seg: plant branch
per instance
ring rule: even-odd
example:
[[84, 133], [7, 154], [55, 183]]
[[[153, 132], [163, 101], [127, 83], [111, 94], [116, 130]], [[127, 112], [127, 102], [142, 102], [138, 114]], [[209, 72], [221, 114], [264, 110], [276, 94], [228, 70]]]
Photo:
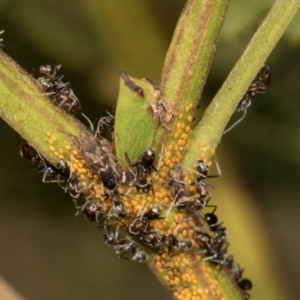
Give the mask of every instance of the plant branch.
[[228, 0], [188, 0], [180, 17], [171, 42], [164, 64], [161, 79], [160, 87], [165, 96], [179, 114], [177, 123], [173, 128], [171, 134], [166, 134], [165, 130], [159, 129], [155, 136], [155, 144], [159, 144], [161, 140], [165, 141], [167, 136], [169, 138], [166, 146], [177, 144], [180, 150], [179, 161], [188, 147], [188, 137], [191, 133], [191, 124], [196, 109], [211, 66], [219, 36], [224, 20], [228, 5]]
[[[43, 93], [39, 88], [35, 80], [14, 61], [0, 49], [0, 117], [8, 124], [36, 149], [49, 161], [56, 165], [59, 154], [53, 152], [48, 138], [54, 137], [58, 149], [64, 149], [72, 144], [72, 137], [79, 137], [80, 133], [80, 123], [68, 113], [54, 106], [51, 102]], [[60, 156], [64, 157], [61, 152]]]
[[300, 4], [299, 0], [290, 1], [288, 0], [277, 0], [274, 4], [263, 22], [251, 40], [244, 52], [215, 97], [207, 109], [202, 119], [193, 131], [193, 135], [191, 139], [191, 144], [193, 146], [184, 158], [183, 163], [186, 167], [192, 167], [196, 159], [200, 157], [211, 157], [221, 138], [225, 127], [251, 82], [256, 75], [260, 67], [264, 63], [271, 52], [298, 10]]
[[178, 111], [182, 111], [185, 106], [191, 103], [196, 107], [200, 98], [214, 55], [217, 43], [227, 9], [228, 4], [228, 0], [207, 0], [203, 1], [195, 0], [188, 0], [178, 22], [166, 57], [162, 73], [160, 86], [167, 99], [178, 108]]

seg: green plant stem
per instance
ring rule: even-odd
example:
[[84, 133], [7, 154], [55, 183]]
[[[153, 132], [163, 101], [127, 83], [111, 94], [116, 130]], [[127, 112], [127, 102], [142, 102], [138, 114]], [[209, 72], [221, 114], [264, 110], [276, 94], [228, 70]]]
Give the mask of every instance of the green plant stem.
[[[263, 63], [264, 63], [296, 13], [300, 5], [300, 0], [291, 1], [287, 0], [277, 0], [274, 4], [263, 22], [253, 37], [242, 55], [217, 94], [207, 109], [202, 119], [194, 129], [191, 141], [191, 148], [184, 158], [183, 163], [186, 167], [192, 167], [203, 151], [215, 149], [220, 141], [225, 127], [236, 108], [239, 102]], [[198, 145], [202, 145], [200, 151]]]
[[27, 141], [54, 165], [57, 163], [57, 158], [49, 148], [49, 136], [50, 134], [56, 138], [58, 147], [63, 147], [68, 144], [72, 144], [72, 137], [79, 137], [80, 133], [80, 122], [64, 111], [55, 107], [47, 97], [43, 95], [35, 80], [14, 61], [0, 50], [0, 117], [16, 131], [21, 137]]
[[167, 55], [165, 60], [161, 78], [161, 89], [168, 100], [181, 112], [186, 105], [190, 103], [194, 104], [194, 109], [197, 105], [201, 94], [213, 59], [217, 43], [227, 9], [228, 4], [228, 0], [188, 0], [177, 24]]

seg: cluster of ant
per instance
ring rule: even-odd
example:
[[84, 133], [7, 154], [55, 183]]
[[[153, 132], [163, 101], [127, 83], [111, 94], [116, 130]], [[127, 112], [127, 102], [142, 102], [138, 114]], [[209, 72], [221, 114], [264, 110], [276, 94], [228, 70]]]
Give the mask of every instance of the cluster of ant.
[[[188, 212], [193, 215], [205, 207], [212, 207], [213, 211], [209, 213], [205, 213], [202, 217], [208, 226], [213, 235], [207, 233], [203, 226], [196, 226], [194, 232], [194, 240], [200, 245], [202, 250], [201, 252], [205, 257], [203, 261], [209, 260], [211, 262], [222, 267], [226, 267], [229, 271], [237, 284], [243, 291], [246, 299], [247, 299], [251, 296], [246, 292], [252, 288], [252, 282], [248, 279], [242, 279], [243, 270], [234, 261], [232, 256], [226, 256], [227, 249], [229, 245], [227, 240], [226, 228], [222, 224], [218, 222], [218, 218], [215, 213], [217, 207], [208, 204], [211, 197], [211, 195], [206, 188], [214, 188], [204, 181], [208, 178], [218, 177], [220, 175], [208, 175], [209, 170], [207, 164], [202, 160], [198, 160], [196, 166], [198, 176], [196, 179], [196, 194], [192, 196], [188, 196], [186, 190], [183, 171], [181, 165], [177, 164], [171, 174], [170, 185], [174, 203], [178, 210]], [[198, 215], [194, 215], [195, 223], [197, 223]]]
[[[193, 249], [194, 242], [200, 246], [200, 253], [204, 256], [204, 260], [225, 268], [243, 292], [246, 300], [250, 297], [247, 291], [252, 288], [251, 280], [242, 278], [243, 271], [231, 256], [226, 255], [228, 246], [226, 228], [219, 222], [215, 212], [217, 206], [209, 205], [211, 195], [207, 188], [212, 188], [205, 180], [216, 176], [209, 175], [209, 169], [204, 160], [198, 160], [196, 166], [196, 180], [193, 184], [197, 192], [193, 195], [187, 192], [183, 169], [180, 164], [175, 165], [174, 169], [170, 171], [167, 186], [171, 193], [173, 201], [165, 215], [165, 218], [173, 208], [190, 216], [195, 222], [192, 238], [178, 238], [173, 234], [163, 234], [152, 223], [163, 218], [161, 205], [156, 205], [133, 217], [124, 202], [127, 195], [119, 191], [121, 186], [135, 187], [137, 194], [147, 194], [153, 192], [152, 171], [159, 172], [154, 165], [155, 159], [155, 151], [151, 146], [146, 150], [139, 161], [132, 164], [126, 154], [128, 170], [122, 170], [117, 161], [113, 143], [114, 117], [111, 113], [100, 119], [95, 130], [93, 128], [79, 139], [79, 148], [87, 166], [97, 175], [104, 188], [101, 202], [93, 202], [88, 188], [81, 186], [78, 177], [64, 159], [59, 159], [57, 166], [52, 165], [36, 150], [26, 142], [21, 146], [21, 156], [35, 166], [36, 170], [43, 173], [43, 182], [56, 182], [68, 193], [74, 201], [78, 214], [84, 214], [89, 221], [95, 222], [102, 231], [105, 243], [113, 248], [119, 257], [140, 262], [146, 261], [151, 253], [161, 254], [166, 252], [169, 257]], [[63, 77], [60, 73], [61, 65], [48, 64], [40, 67], [41, 78], [36, 79], [41, 88], [57, 106], [76, 116], [81, 112], [81, 105], [69, 84], [62, 81]], [[265, 63], [239, 104], [237, 111], [244, 111], [244, 116], [254, 97], [258, 93], [264, 93], [271, 78], [270, 65]], [[205, 221], [211, 233], [210, 235], [201, 224], [199, 216]], [[210, 207], [214, 209], [211, 213], [200, 214], [201, 210]], [[109, 133], [110, 138], [103, 138], [103, 133]], [[226, 132], [238, 123], [237, 122], [225, 131]]]

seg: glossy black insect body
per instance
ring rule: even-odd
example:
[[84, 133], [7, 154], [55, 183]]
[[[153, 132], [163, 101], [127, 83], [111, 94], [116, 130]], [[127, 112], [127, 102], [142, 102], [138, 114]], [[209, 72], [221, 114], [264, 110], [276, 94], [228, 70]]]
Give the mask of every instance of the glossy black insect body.
[[210, 251], [212, 243], [212, 237], [203, 230], [203, 228], [195, 228], [194, 237], [197, 242], [207, 251]]
[[152, 184], [151, 179], [149, 182], [148, 180], [148, 176], [151, 176], [151, 169], [157, 170], [156, 169], [153, 165], [155, 158], [155, 152], [153, 148], [149, 147], [145, 152], [140, 162], [134, 164], [133, 167], [136, 167], [136, 189], [141, 193], [148, 193], [152, 186]]
[[139, 262], [143, 262], [147, 260], [148, 259], [148, 255], [142, 250], [137, 247], [134, 243], [123, 238], [120, 238], [117, 231], [115, 233], [112, 228], [112, 227], [107, 224], [105, 224], [104, 228], [104, 232], [103, 234], [105, 243], [110, 246], [112, 246], [118, 256], [123, 259], [128, 259]]
[[132, 170], [133, 175], [134, 173], [136, 183], [135, 183], [137, 191], [140, 193], [148, 193], [152, 186], [151, 178], [149, 181], [149, 177], [151, 177], [151, 170], [153, 169], [153, 170], [157, 171], [155, 167], [153, 165], [155, 158], [155, 152], [153, 148], [149, 147], [145, 152], [142, 157], [141, 161], [135, 163], [135, 164], [131, 165], [131, 163], [129, 159], [126, 154], [129, 165]]
[[249, 299], [250, 298], [250, 294], [246, 292], [250, 290], [251, 290], [253, 286], [251, 281], [248, 279], [243, 279], [238, 282], [239, 287], [243, 290], [245, 297], [245, 299]]
[[92, 203], [88, 201], [86, 201], [86, 203], [82, 206], [81, 211], [89, 221], [93, 222], [97, 222], [97, 224], [99, 223], [103, 215], [102, 209], [102, 205], [99, 203]]
[[182, 239], [178, 239], [172, 234], [167, 235], [163, 236], [163, 241], [166, 246], [167, 246], [169, 255], [175, 251], [173, 250], [186, 251], [187, 251], [191, 249], [193, 244], [191, 240], [187, 238]]
[[30, 163], [34, 165], [39, 172], [42, 168], [42, 170], [44, 169], [44, 165], [42, 159], [40, 155], [35, 148], [34, 148], [26, 142], [25, 142], [21, 145], [20, 150], [20, 154], [23, 159]]
[[108, 218], [110, 218], [114, 217], [120, 219], [124, 218], [127, 216], [127, 212], [123, 202], [121, 198], [121, 195], [117, 192], [115, 192], [111, 197], [113, 204], [110, 209], [108, 216]]
[[159, 217], [161, 210], [160, 206], [157, 205], [142, 215], [134, 219], [130, 224], [128, 228], [128, 233], [132, 235], [137, 236], [147, 232], [150, 230], [150, 222], [151, 220], [162, 219]]
[[159, 253], [162, 253], [163, 249], [163, 238], [156, 229], [152, 228], [151, 227], [148, 231], [144, 232], [143, 232], [139, 235], [139, 239], [144, 245], [153, 249]]

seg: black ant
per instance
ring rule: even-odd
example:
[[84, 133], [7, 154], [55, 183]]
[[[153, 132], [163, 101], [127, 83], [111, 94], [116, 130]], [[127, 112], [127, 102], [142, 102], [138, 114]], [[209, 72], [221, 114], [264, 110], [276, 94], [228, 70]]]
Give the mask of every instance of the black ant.
[[186, 238], [181, 239], [177, 239], [173, 234], [168, 234], [170, 235], [164, 235], [163, 237], [163, 241], [168, 248], [168, 253], [169, 255], [173, 252], [173, 248], [174, 249], [181, 251], [187, 251], [191, 249], [193, 245], [192, 241], [190, 239]]
[[195, 195], [188, 198], [185, 187], [186, 183], [184, 181], [184, 174], [182, 170], [182, 166], [178, 164], [175, 167], [173, 171], [171, 171], [169, 181], [169, 185], [171, 188], [171, 192], [177, 209], [182, 210], [188, 211], [195, 212], [207, 206], [211, 196], [209, 192], [204, 187], [208, 185], [204, 181], [205, 178], [210, 178], [216, 176], [208, 176], [208, 170], [207, 166], [203, 160], [199, 160], [197, 166], [200, 177], [197, 178], [196, 188], [198, 194]]
[[42, 159], [40, 155], [35, 148], [34, 148], [26, 142], [25, 142], [21, 145], [20, 150], [20, 154], [22, 158], [31, 164], [33, 164], [36, 168], [36, 170], [40, 171], [41, 169], [44, 170], [44, 165]]
[[60, 71], [61, 65], [47, 64], [43, 65], [41, 65], [39, 69], [41, 75], [45, 76], [45, 77], [50, 79], [54, 81], [60, 79], [58, 80], [62, 79], [62, 76], [60, 76]]
[[209, 260], [214, 263], [223, 265], [226, 261], [225, 255], [224, 255], [227, 251], [228, 246], [227, 241], [227, 239], [223, 239], [218, 237], [217, 236], [213, 237], [208, 234], [201, 228], [196, 228], [195, 231], [194, 237], [197, 242], [204, 248], [204, 253], [206, 257], [202, 261]]
[[112, 196], [111, 194], [111, 198], [113, 202], [113, 205], [112, 205], [108, 214], [108, 218], [114, 217], [120, 219], [120, 218], [124, 218], [127, 216], [127, 212], [123, 202], [120, 196], [122, 196], [116, 191]]
[[83, 213], [88, 220], [92, 222], [97, 222], [98, 225], [100, 221], [103, 216], [102, 205], [99, 203], [92, 203], [88, 201], [86, 201], [84, 205], [82, 205], [81, 209], [81, 213]]
[[152, 183], [148, 181], [148, 176], [151, 176], [151, 169], [157, 171], [157, 170], [153, 165], [155, 158], [155, 152], [153, 148], [149, 147], [145, 152], [143, 156], [141, 161], [134, 164], [133, 167], [136, 167], [136, 189], [141, 193], [147, 193], [150, 189], [152, 187]]
[[159, 205], [155, 205], [155, 206], [145, 213], [138, 217], [133, 220], [130, 224], [128, 228], [128, 233], [132, 235], [136, 236], [149, 231], [150, 227], [150, 221], [152, 220], [163, 219], [159, 216], [161, 212], [161, 209]]
[[226, 129], [223, 134], [227, 133], [229, 131], [241, 122], [245, 117], [248, 109], [252, 103], [253, 100], [257, 93], [258, 94], [262, 94], [266, 92], [266, 86], [268, 86], [271, 82], [272, 76], [272, 72], [270, 64], [265, 62], [262, 66], [259, 72], [256, 77], [253, 81], [245, 94], [242, 99], [239, 103], [236, 109], [237, 112], [244, 112], [243, 116], [237, 121]]
[[136, 188], [139, 193], [148, 193], [149, 191], [152, 187], [152, 182], [148, 182], [148, 177], [151, 176], [151, 169], [157, 171], [153, 164], [155, 159], [155, 152], [153, 148], [149, 147], [144, 153], [140, 162], [136, 162], [136, 163], [132, 165], [126, 153], [126, 156], [130, 166], [133, 170], [135, 168], [136, 172], [134, 174], [136, 182]]
[[221, 236], [222, 234], [226, 234], [225, 233], [226, 228], [222, 226], [222, 223], [218, 223], [218, 217], [213, 213], [216, 211], [217, 207], [215, 206], [211, 206], [209, 207], [214, 207], [213, 211], [210, 213], [208, 213], [204, 214], [204, 218], [208, 225], [211, 231]]
[[64, 159], [59, 159], [59, 160], [56, 167], [51, 164], [44, 158], [39, 154], [44, 165], [44, 171], [43, 169], [44, 174], [42, 180], [44, 183], [53, 182], [57, 182], [62, 188], [66, 190], [66, 186], [68, 181], [71, 176], [71, 172], [69, 167], [67, 163]]
[[[112, 246], [119, 258], [126, 259], [130, 259], [134, 261], [140, 262], [144, 262], [148, 259], [148, 255], [142, 250], [138, 248], [131, 242], [121, 238], [120, 240], [118, 237], [118, 231], [114, 232], [113, 233], [112, 227], [106, 224], [105, 224], [104, 228], [104, 232], [103, 234], [105, 242], [107, 245]], [[129, 258], [128, 256], [129, 253]]]
[[251, 290], [253, 286], [251, 281], [248, 279], [243, 279], [238, 282], [238, 285], [242, 290], [245, 296], [245, 299], [249, 299], [250, 298], [250, 294], [245, 291], [247, 291]]
[[43, 178], [43, 182], [59, 182], [61, 178], [65, 179], [69, 178], [70, 174], [70, 170], [66, 162], [62, 158], [58, 162], [57, 167], [55, 167], [48, 162], [38, 151], [26, 142], [24, 142], [20, 148], [20, 153], [21, 157], [27, 161], [35, 166], [38, 172], [44, 172]]
[[44, 75], [36, 80], [40, 86], [45, 92], [49, 93], [49, 97], [51, 98], [54, 103], [75, 115], [79, 114], [81, 111], [81, 106], [79, 101], [70, 87], [70, 84], [62, 82], [63, 77], [60, 72], [61, 65], [48, 64], [40, 66], [40, 75]]
[[141, 242], [142, 242], [147, 246], [154, 249], [159, 253], [161, 254], [163, 250], [163, 238], [155, 228], [150, 228], [148, 231], [140, 233], [138, 237]]
[[106, 111], [108, 115], [109, 116], [101, 117], [99, 120], [97, 124], [96, 132], [100, 135], [105, 131], [107, 131], [111, 133], [114, 131], [115, 119], [115, 118], [112, 114], [107, 111]]

